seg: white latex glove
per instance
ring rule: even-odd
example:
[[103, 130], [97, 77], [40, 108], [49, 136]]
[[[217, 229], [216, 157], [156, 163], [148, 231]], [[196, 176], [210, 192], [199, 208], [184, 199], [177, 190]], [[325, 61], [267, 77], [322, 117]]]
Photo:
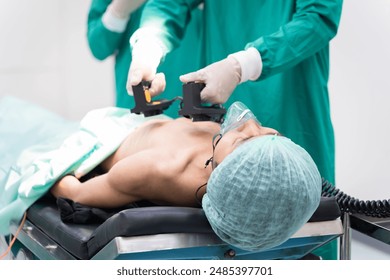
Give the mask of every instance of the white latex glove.
[[227, 58], [212, 64], [195, 72], [180, 76], [180, 80], [185, 83], [192, 82], [200, 82], [205, 83], [205, 87], [201, 92], [201, 97], [202, 101], [217, 104], [222, 104], [227, 101], [238, 84], [251, 80], [253, 81], [258, 79], [262, 71], [262, 60], [259, 51], [253, 47], [248, 48], [248, 49], [231, 54]]
[[113, 0], [107, 9], [111, 14], [118, 18], [123, 19], [127, 19], [133, 11], [140, 7], [146, 0]]
[[240, 83], [241, 77], [241, 67], [238, 61], [230, 55], [227, 58], [223, 59], [195, 72], [190, 73], [180, 76], [180, 80], [184, 83], [193, 82], [200, 82], [205, 83], [205, 88], [201, 92], [201, 100], [205, 102], [209, 102], [213, 104], [222, 104], [226, 102], [236, 87]]
[[127, 89], [129, 95], [133, 95], [132, 86], [138, 85], [142, 81], [150, 81], [151, 85], [149, 91], [152, 97], [157, 95], [165, 90], [166, 83], [165, 79], [165, 75], [162, 73], [156, 73], [157, 69], [163, 55], [162, 49], [158, 43], [153, 39], [140, 39], [133, 45], [132, 52], [132, 61], [128, 72]]

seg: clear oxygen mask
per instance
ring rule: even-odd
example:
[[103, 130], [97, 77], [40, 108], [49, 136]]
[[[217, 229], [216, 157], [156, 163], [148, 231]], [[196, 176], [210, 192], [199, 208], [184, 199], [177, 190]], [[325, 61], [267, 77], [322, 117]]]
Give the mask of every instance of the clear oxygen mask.
[[222, 123], [220, 133], [223, 135], [227, 133], [227, 132], [240, 126], [247, 121], [251, 119], [253, 119], [260, 124], [260, 123], [255, 116], [251, 110], [245, 105], [241, 102], [237, 101], [232, 104], [228, 109], [224, 122]]

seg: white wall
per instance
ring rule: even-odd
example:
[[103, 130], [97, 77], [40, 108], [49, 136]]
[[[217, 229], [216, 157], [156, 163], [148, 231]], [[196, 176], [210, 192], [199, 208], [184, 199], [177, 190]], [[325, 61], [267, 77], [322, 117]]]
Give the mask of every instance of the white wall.
[[331, 55], [331, 71], [330, 88], [334, 127], [336, 132], [337, 152], [337, 183], [341, 185], [353, 195], [373, 199], [386, 197], [390, 198], [390, 188], [388, 188], [388, 182], [390, 178], [390, 147], [388, 139], [390, 135], [390, 112], [389, 108], [390, 102], [390, 2], [386, 0], [376, 0], [375, 5], [371, 2], [363, 0], [344, 0], [344, 7], [338, 35], [332, 42]]
[[[343, 12], [338, 34], [331, 44], [331, 57], [330, 90], [332, 114], [336, 138], [336, 185], [347, 194], [365, 200], [390, 199], [390, 147], [389, 143], [390, 129], [390, 69], [390, 1], [386, 0], [369, 1], [365, 0], [344, 0]], [[352, 259], [390, 259], [390, 246], [353, 231]]]
[[92, 57], [88, 48], [86, 37], [86, 26], [88, 9], [90, 4], [90, 0], [0, 0], [0, 95], [12, 95], [34, 102], [71, 119], [79, 119], [90, 109], [114, 104], [114, 93], [112, 59], [100, 63]]
[[[336, 137], [336, 176], [337, 186], [347, 193], [364, 200], [390, 198], [390, 145], [388, 145], [390, 133], [390, 94], [390, 6], [390, 0], [344, 0], [344, 7], [338, 35], [331, 43], [331, 72], [330, 87], [332, 114]], [[88, 110], [113, 104], [114, 89], [113, 76], [113, 61], [98, 62], [90, 54], [86, 39], [86, 20], [90, 1], [84, 0], [0, 0], [0, 95], [11, 94], [34, 102], [71, 119], [80, 119]], [[353, 231], [352, 259], [390, 259], [390, 247]]]

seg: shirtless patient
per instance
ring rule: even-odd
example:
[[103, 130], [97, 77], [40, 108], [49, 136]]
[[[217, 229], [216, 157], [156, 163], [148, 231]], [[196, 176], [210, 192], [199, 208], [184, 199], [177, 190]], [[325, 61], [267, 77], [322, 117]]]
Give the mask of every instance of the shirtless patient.
[[[278, 134], [276, 130], [261, 126], [257, 121], [250, 119], [238, 127], [227, 132], [218, 142], [213, 153], [213, 138], [220, 133], [220, 125], [213, 122], [193, 122], [188, 119], [183, 118], [174, 120], [152, 120], [145, 123], [130, 133], [114, 153], [101, 163], [101, 167], [106, 173], [83, 182], [70, 175], [65, 176], [54, 185], [50, 192], [56, 197], [63, 197], [88, 206], [95, 207], [109, 208], [120, 207], [136, 201], [146, 200], [163, 205], [198, 206], [206, 188], [198, 188], [207, 182], [214, 168], [223, 161], [225, 157], [241, 144], [252, 138]], [[205, 166], [205, 162], [213, 156], [212, 164]]]
[[51, 190], [53, 196], [67, 198], [89, 207], [112, 208], [125, 206], [130, 203], [145, 200], [161, 205], [190, 206], [201, 206], [213, 230], [221, 239], [230, 244], [246, 250], [262, 250], [281, 244], [296, 232], [310, 217], [319, 205], [321, 193], [321, 177], [313, 160], [305, 150], [273, 129], [261, 125], [250, 110], [241, 103], [236, 102], [231, 105], [226, 115], [226, 119], [222, 126], [213, 122], [193, 122], [188, 119], [164, 120], [150, 120], [131, 132], [114, 153], [101, 163], [103, 174], [82, 182], [69, 175], [58, 181]]

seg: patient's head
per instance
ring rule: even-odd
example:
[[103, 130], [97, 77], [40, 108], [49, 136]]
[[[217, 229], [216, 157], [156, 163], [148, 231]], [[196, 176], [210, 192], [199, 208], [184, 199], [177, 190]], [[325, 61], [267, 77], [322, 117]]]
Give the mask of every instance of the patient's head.
[[244, 144], [254, 138], [269, 135], [281, 135], [278, 131], [272, 128], [262, 126], [257, 120], [253, 119], [249, 119], [238, 127], [228, 131], [224, 134], [219, 134], [215, 140], [213, 144], [214, 148], [213, 155], [213, 168], [217, 167], [225, 158], [228, 155], [238, 147]]
[[207, 191], [202, 200], [202, 206], [213, 229], [220, 238], [226, 242], [237, 247], [248, 250], [261, 250], [276, 246], [288, 239], [302, 226], [306, 223], [319, 205], [321, 193], [321, 178], [315, 163], [307, 152], [287, 138], [279, 135], [275, 130], [263, 127], [254, 120], [249, 120], [240, 126], [224, 134], [215, 149], [214, 156], [214, 169], [207, 185]]

